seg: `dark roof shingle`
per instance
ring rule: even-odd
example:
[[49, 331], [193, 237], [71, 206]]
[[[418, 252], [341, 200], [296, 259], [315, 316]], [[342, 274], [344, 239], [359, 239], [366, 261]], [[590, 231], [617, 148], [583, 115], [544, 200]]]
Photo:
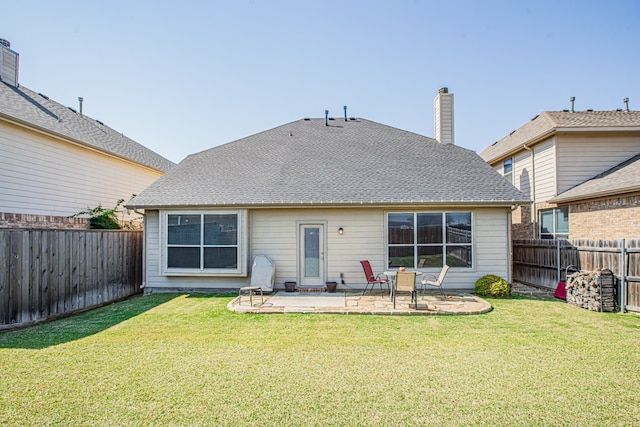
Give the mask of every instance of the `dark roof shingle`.
[[363, 119], [347, 120], [330, 120], [327, 127], [324, 119], [303, 119], [189, 156], [132, 200], [129, 205], [140, 208], [275, 205], [372, 205], [395, 204], [507, 204], [527, 201], [526, 197], [484, 162], [475, 152], [453, 145], [444, 145], [430, 138]]
[[101, 151], [165, 172], [172, 167], [174, 163], [149, 149], [98, 121], [81, 114], [23, 86], [16, 88], [0, 82], [0, 115], [8, 118], [72, 140]]

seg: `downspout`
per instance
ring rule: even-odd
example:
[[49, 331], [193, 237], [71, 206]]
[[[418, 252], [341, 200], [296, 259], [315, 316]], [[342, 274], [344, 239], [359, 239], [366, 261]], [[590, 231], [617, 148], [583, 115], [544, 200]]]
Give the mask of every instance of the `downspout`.
[[147, 224], [145, 213], [141, 212], [134, 208], [133, 211], [137, 214], [143, 216], [143, 236], [142, 259], [142, 282], [141, 289], [144, 289], [146, 285], [146, 257], [147, 237], [148, 233], [146, 228]]
[[536, 201], [536, 190], [535, 167], [535, 154], [534, 150], [525, 144], [523, 144], [523, 149], [531, 152], [531, 160], [532, 174], [531, 172], [532, 181], [531, 185], [532, 191], [531, 216], [532, 228], [533, 234], [533, 238], [537, 238], [537, 231], [536, 227], [537, 219], [537, 212], [535, 207]]
[[511, 207], [508, 213], [507, 226], [507, 248], [509, 256], [508, 269], [508, 276], [507, 281], [512, 284], [513, 276], [513, 251], [512, 228], [512, 214], [514, 210], [518, 209], [519, 205], [515, 204], [511, 206]]

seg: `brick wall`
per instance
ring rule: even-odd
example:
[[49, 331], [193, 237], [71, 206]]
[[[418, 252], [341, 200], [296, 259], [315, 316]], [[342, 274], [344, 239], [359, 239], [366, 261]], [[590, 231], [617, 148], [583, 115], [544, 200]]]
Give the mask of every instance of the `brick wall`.
[[640, 238], [640, 193], [626, 196], [594, 200], [570, 205], [569, 212], [569, 219], [570, 239], [601, 239], [610, 240], [626, 238]]
[[59, 229], [89, 229], [88, 220], [85, 218], [54, 216], [10, 213], [0, 213], [0, 228], [36, 228]]
[[531, 205], [523, 205], [512, 212], [512, 225], [511, 229], [512, 239], [534, 239], [534, 224], [531, 223]]

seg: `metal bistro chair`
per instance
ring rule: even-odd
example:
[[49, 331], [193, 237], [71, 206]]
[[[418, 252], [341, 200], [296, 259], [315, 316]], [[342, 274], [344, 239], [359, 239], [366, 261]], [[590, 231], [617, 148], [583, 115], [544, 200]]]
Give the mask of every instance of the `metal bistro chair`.
[[425, 279], [421, 281], [422, 284], [421, 295], [424, 296], [424, 291], [426, 286], [433, 286], [439, 288], [444, 300], [448, 299], [442, 287], [443, 282], [448, 270], [450, 267], [445, 264], [442, 269], [437, 279], [433, 276], [434, 280]]
[[395, 287], [393, 295], [394, 310], [396, 307], [396, 296], [398, 292], [409, 292], [411, 295], [411, 302], [415, 304], [415, 309], [417, 309], [417, 305], [416, 278], [416, 272], [398, 271], [396, 276]]
[[370, 284], [372, 292], [376, 284], [380, 285], [381, 294], [384, 294], [383, 285], [386, 285], [388, 291], [390, 290], [389, 285], [389, 280], [386, 278], [382, 278], [380, 274], [376, 276], [374, 274], [369, 261], [367, 260], [363, 260], [359, 262], [361, 263], [366, 277], [367, 282], [364, 289], [363, 294], [364, 296]]

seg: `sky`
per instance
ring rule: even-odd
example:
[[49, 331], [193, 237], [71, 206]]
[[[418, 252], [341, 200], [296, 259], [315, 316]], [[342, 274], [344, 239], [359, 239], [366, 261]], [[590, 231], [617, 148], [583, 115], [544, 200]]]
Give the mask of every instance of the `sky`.
[[454, 94], [455, 144], [479, 152], [544, 111], [570, 109], [570, 97], [575, 96], [575, 110], [612, 110], [624, 108], [623, 98], [628, 97], [631, 110], [640, 110], [640, 0], [493, 1], [343, 0], [308, 1], [252, 0], [205, 1], [125, 0], [22, 0], [3, 3], [1, 35], [20, 56], [19, 83], [64, 105], [78, 109], [78, 97], [84, 97], [83, 112], [177, 163], [191, 154], [307, 117], [323, 119], [325, 109], [333, 117], [343, 117], [345, 104], [349, 116], [364, 118], [433, 138], [433, 100], [442, 86]]

